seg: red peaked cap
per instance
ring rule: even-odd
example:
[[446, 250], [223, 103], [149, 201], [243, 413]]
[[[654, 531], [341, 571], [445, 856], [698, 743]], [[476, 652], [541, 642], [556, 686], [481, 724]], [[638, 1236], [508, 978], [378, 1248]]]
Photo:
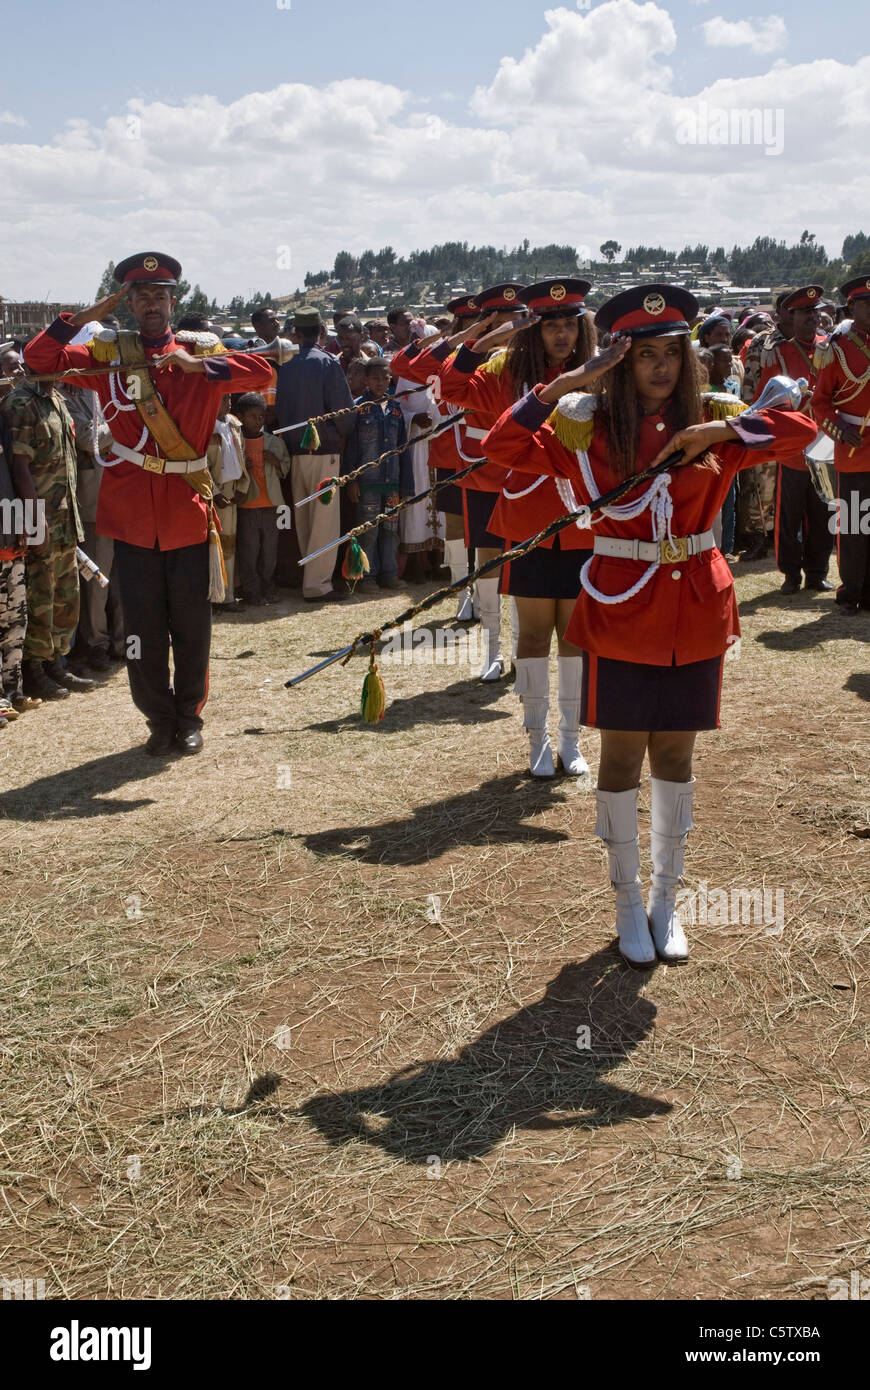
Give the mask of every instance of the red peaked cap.
[[865, 273], [850, 280], [840, 287], [840, 292], [848, 302], [855, 298], [861, 298], [870, 296], [870, 276]]
[[627, 333], [633, 338], [686, 334], [690, 332], [690, 322], [698, 313], [698, 303], [694, 296], [680, 287], [669, 284], [653, 283], [633, 287], [613, 297], [598, 309], [595, 318], [596, 326], [612, 334]]
[[496, 311], [504, 311], [522, 308], [520, 293], [524, 287], [520, 282], [507, 282], [483, 289], [475, 296], [481, 313], [486, 314]]
[[445, 309], [457, 318], [466, 318], [477, 317], [480, 313], [478, 301], [473, 295], [462, 295], [451, 300], [445, 305]]
[[591, 283], [580, 278], [551, 277], [527, 287], [521, 293], [520, 297], [532, 313], [539, 317], [578, 316], [585, 313], [584, 299], [591, 287]]
[[824, 296], [824, 287], [816, 284], [799, 287], [791, 292], [780, 301], [780, 310], [788, 310], [818, 307]]
[[177, 260], [163, 253], [155, 252], [143, 252], [128, 257], [115, 266], [114, 277], [119, 284], [130, 286], [140, 283], [146, 283], [176, 286], [181, 275], [181, 265]]

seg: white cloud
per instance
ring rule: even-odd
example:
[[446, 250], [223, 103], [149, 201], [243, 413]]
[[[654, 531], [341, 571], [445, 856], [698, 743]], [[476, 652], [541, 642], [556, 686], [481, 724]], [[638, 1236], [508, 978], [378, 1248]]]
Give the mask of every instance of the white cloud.
[[[729, 245], [765, 234], [796, 239], [807, 224], [806, 206], [793, 198], [795, 187], [836, 188], [837, 197], [814, 200], [809, 227], [836, 254], [843, 234], [857, 230], [870, 193], [865, 153], [870, 137], [870, 58], [791, 65], [781, 59], [754, 77], [724, 78], [701, 90], [680, 92], [668, 62], [678, 40], [670, 15], [658, 4], [608, 0], [583, 13], [563, 8], [548, 11], [540, 41], [523, 55], [496, 63], [490, 84], [476, 89], [467, 118], [451, 119], [446, 109], [421, 108], [398, 86], [353, 78], [316, 87], [291, 82], [226, 103], [211, 95], [192, 96], [184, 104], [138, 100], [102, 123], [75, 118], [49, 143], [0, 143], [0, 237], [4, 238], [3, 294], [81, 300], [93, 294], [106, 263], [153, 244], [182, 260], [186, 277], [221, 299], [257, 288], [285, 294], [302, 284], [306, 270], [329, 267], [337, 251], [392, 245], [399, 254], [447, 239], [501, 245], [523, 240], [597, 246], [608, 237], [680, 247], [687, 241]], [[703, 107], [706, 112], [782, 112], [783, 150], [773, 159], [759, 145], [680, 143], [679, 122]], [[290, 246], [292, 269], [281, 269], [278, 249]]]
[[774, 15], [765, 18], [753, 18], [731, 22], [720, 17], [713, 18], [702, 25], [705, 41], [709, 47], [747, 47], [759, 54], [769, 53], [785, 46], [788, 37], [785, 23], [781, 17]]
[[0, 125], [9, 125], [23, 128], [27, 127], [28, 123], [24, 118], [13, 113], [7, 110], [0, 111]]

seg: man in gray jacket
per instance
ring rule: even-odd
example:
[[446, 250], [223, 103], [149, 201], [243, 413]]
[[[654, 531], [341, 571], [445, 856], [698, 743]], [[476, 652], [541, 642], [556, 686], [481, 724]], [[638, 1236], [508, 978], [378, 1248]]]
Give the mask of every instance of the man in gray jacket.
[[[335, 357], [316, 346], [323, 320], [318, 309], [305, 306], [295, 312], [294, 333], [300, 353], [279, 368], [276, 403], [279, 427], [300, 423], [300, 427], [284, 436], [291, 458], [290, 476], [294, 503], [316, 491], [324, 478], [339, 476], [343, 443], [353, 425], [352, 398], [341, 366]], [[327, 506], [317, 500], [293, 511], [300, 552], [303, 557], [338, 539], [340, 522], [339, 498], [337, 490]], [[337, 553], [332, 549], [302, 568], [304, 600], [314, 603], [340, 601], [347, 597], [332, 588], [332, 575]], [[316, 426], [318, 442], [302, 444], [306, 431], [302, 421], [340, 410], [348, 411], [331, 420], [321, 421]]]

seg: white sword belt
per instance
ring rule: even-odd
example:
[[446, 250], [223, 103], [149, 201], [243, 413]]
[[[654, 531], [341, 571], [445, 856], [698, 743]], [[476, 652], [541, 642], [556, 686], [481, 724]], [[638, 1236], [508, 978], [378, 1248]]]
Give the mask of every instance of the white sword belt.
[[626, 558], [650, 563], [669, 564], [682, 562], [690, 557], [715, 548], [716, 542], [712, 529], [704, 532], [684, 537], [665, 538], [658, 542], [633, 540], [596, 535], [594, 539], [594, 554], [615, 558]]
[[489, 431], [470, 426], [464, 426], [464, 434], [469, 438], [476, 439], [484, 439], [487, 435]]
[[158, 474], [184, 474], [201, 471], [209, 466], [206, 456], [187, 461], [169, 460], [159, 456], [152, 456], [126, 447], [112, 439], [109, 451], [122, 460], [136, 465], [147, 471]]

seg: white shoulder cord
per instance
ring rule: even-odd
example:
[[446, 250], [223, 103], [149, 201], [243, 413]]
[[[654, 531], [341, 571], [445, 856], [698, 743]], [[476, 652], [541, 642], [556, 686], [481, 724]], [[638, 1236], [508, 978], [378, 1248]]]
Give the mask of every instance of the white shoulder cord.
[[[637, 518], [648, 506], [651, 512], [652, 540], [657, 544], [665, 535], [672, 541], [671, 523], [673, 512], [673, 504], [669, 491], [671, 475], [665, 472], [656, 476], [642, 495], [633, 502], [613, 505], [602, 510], [602, 514], [616, 520], [627, 520]], [[580, 578], [582, 586], [596, 601], [610, 605], [622, 603], [635, 596], [648, 582], [659, 567], [659, 561], [653, 561], [635, 583], [623, 593], [612, 595], [605, 594], [596, 589], [589, 579], [589, 573], [594, 555], [582, 566]], [[577, 450], [577, 456], [584, 484], [591, 498], [599, 495], [586, 451]]]

